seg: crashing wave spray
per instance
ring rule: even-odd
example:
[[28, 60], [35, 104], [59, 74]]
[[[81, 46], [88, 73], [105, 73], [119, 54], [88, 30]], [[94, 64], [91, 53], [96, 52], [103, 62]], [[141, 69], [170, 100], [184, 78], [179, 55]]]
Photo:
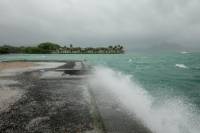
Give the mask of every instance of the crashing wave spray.
[[94, 87], [102, 88], [102, 91], [108, 91], [112, 93], [116, 97], [120, 100], [121, 105], [130, 112], [143, 122], [143, 124], [149, 128], [152, 132], [159, 133], [199, 133], [200, 129], [200, 122], [199, 118], [193, 116], [194, 114], [191, 110], [190, 106], [185, 104], [179, 99], [170, 99], [158, 106], [153, 106], [155, 99], [149, 95], [147, 91], [134, 82], [131, 78], [130, 75], [126, 75], [108, 68], [102, 67], [96, 67], [93, 75], [89, 80], [90, 84]]

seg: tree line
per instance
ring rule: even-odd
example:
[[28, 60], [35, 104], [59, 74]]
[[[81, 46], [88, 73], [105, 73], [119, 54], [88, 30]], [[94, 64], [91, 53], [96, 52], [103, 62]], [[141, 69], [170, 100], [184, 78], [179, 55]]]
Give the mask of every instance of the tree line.
[[113, 45], [111, 45], [107, 47], [96, 47], [98, 48], [88, 47], [84, 48], [78, 47], [73, 47], [73, 46], [71, 43], [69, 47], [66, 46], [62, 47], [58, 44], [49, 42], [40, 43], [40, 44], [36, 46], [27, 46], [29, 47], [22, 46], [18, 47], [9, 45], [6, 45], [0, 46], [0, 54], [20, 53], [27, 54], [50, 54], [54, 53], [59, 54], [119, 54], [124, 53], [124, 47], [120, 45], [111, 46]]
[[17, 47], [9, 45], [6, 45], [0, 46], [0, 54], [18, 53], [31, 54], [41, 54], [39, 53], [43, 54], [41, 53], [47, 54], [52, 52], [52, 51], [60, 48], [61, 47], [57, 44], [49, 42], [44, 42], [46, 43], [41, 43], [37, 46], [29, 46], [27, 47], [23, 46]]

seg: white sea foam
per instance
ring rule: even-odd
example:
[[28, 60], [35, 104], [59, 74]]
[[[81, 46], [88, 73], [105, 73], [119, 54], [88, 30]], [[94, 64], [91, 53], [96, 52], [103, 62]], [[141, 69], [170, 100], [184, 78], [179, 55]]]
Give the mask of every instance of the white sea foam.
[[132, 62], [132, 59], [129, 59], [128, 62]]
[[42, 58], [46, 58], [45, 54], [44, 56], [43, 54]]
[[188, 68], [186, 65], [182, 64], [175, 64], [176, 67], [181, 68]]
[[192, 112], [196, 109], [183, 102], [183, 100], [177, 99], [169, 99], [163, 103], [155, 106], [152, 105], [155, 101], [155, 98], [148, 94], [146, 90], [136, 83], [130, 78], [130, 75], [126, 75], [108, 68], [102, 67], [96, 67], [94, 71], [94, 75], [88, 80], [92, 87], [102, 88], [102, 91], [107, 91], [111, 92], [114, 96], [118, 98], [122, 106], [130, 112], [134, 115], [143, 122], [143, 124], [147, 126], [152, 132], [159, 133], [199, 133], [200, 129], [200, 121], [199, 116]]
[[55, 68], [61, 66], [65, 64], [64, 62], [36, 62], [36, 64], [40, 65], [33, 68], [38, 69], [42, 69], [51, 68]]
[[181, 51], [181, 54], [188, 54], [190, 52], [185, 51]]

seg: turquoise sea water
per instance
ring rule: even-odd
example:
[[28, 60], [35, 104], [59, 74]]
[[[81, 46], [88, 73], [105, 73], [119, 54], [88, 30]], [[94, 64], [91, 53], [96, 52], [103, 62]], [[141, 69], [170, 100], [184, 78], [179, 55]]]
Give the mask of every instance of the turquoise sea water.
[[[193, 127], [189, 126], [183, 131], [188, 132], [195, 132], [200, 129], [200, 123], [199, 119], [200, 113], [200, 53], [197, 52], [193, 53], [178, 53], [152, 54], [139, 54], [133, 53], [117, 55], [105, 55], [97, 54], [93, 55], [89, 54], [82, 55], [70, 54], [71, 55], [63, 54], [49, 54], [35, 54], [37, 55], [29, 54], [22, 54], [0, 55], [0, 61], [15, 60], [66, 60], [71, 59], [81, 60], [85, 59], [91, 64], [104, 66], [123, 73], [126, 75], [131, 75], [133, 82], [137, 84], [143, 88], [151, 96], [155, 99], [152, 106], [162, 104], [166, 101], [170, 99], [179, 99], [183, 104], [189, 108], [189, 113], [195, 114], [196, 118], [191, 118], [190, 120], [186, 120], [186, 123], [194, 120], [196, 125]], [[177, 125], [182, 126], [182, 122], [178, 122]], [[185, 114], [183, 113], [181, 117], [184, 117], [188, 112]]]

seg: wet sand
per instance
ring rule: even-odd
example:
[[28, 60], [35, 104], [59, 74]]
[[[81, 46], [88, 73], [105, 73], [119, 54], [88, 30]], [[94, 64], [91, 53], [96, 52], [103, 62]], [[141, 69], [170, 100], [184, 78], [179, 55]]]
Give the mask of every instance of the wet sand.
[[36, 66], [38, 64], [36, 64], [32, 62], [1, 62], [0, 65], [0, 71], [2, 71], [6, 69], [13, 69], [24, 68]]

